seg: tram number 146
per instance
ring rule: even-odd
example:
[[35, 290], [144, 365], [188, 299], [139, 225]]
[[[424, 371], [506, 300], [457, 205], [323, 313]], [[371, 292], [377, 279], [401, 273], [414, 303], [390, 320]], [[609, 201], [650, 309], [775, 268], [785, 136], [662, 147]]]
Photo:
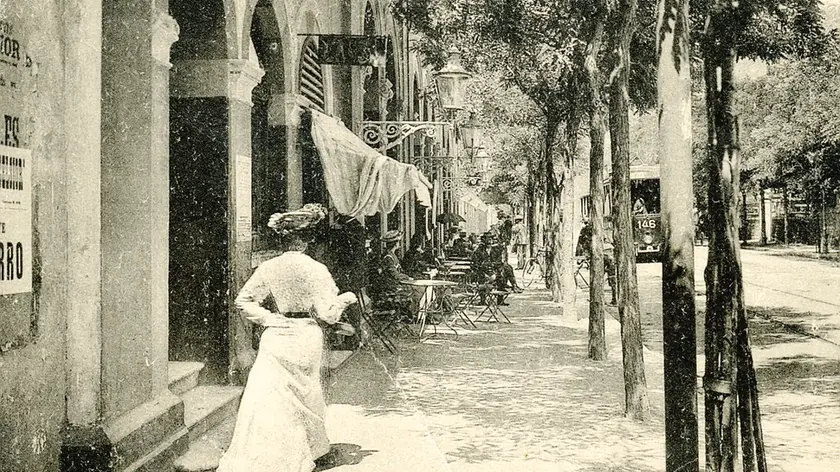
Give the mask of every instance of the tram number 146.
[[639, 219], [636, 221], [638, 230], [639, 229], [655, 229], [657, 225], [657, 223], [655, 219], [651, 219], [645, 218], [643, 219]]

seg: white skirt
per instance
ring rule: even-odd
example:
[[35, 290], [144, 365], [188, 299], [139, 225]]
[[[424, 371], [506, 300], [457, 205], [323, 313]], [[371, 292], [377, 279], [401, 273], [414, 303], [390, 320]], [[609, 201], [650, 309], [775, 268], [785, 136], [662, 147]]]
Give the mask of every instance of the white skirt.
[[314, 460], [329, 452], [330, 446], [324, 423], [326, 408], [320, 377], [324, 341], [322, 329], [312, 319], [290, 319], [289, 326], [268, 328], [262, 335], [258, 354], [250, 373], [241, 401], [231, 444], [221, 460], [217, 472], [310, 472], [315, 468]]

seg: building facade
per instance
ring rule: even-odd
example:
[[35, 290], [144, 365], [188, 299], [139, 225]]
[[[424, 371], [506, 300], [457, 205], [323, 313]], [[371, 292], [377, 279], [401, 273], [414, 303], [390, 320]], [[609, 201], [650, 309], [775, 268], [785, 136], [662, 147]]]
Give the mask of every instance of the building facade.
[[[365, 120], [428, 119], [430, 107], [424, 93], [429, 76], [411, 52], [408, 31], [392, 17], [384, 0], [110, 0], [28, 0], [0, 4], [0, 26], [16, 45], [0, 79], [7, 124], [3, 152], [29, 165], [19, 179], [31, 193], [31, 201], [16, 202], [32, 222], [0, 206], [0, 229], [14, 223], [28, 245], [11, 268], [31, 276], [0, 291], [0, 444], [0, 471], [106, 470], [170, 470], [172, 461], [190, 445], [189, 404], [172, 388], [173, 362], [201, 363], [201, 384], [224, 386], [241, 384], [243, 368], [235, 353], [250, 342], [250, 332], [231, 307], [233, 298], [256, 265], [276, 253], [265, 227], [270, 213], [314, 201], [328, 201], [316, 154], [300, 138], [300, 109], [309, 107], [336, 116], [354, 130]], [[318, 63], [318, 34], [388, 36], [390, 47], [384, 69]], [[392, 214], [377, 224], [407, 228], [406, 241], [422, 220], [409, 194]], [[391, 156], [407, 162], [412, 151], [405, 145]]]

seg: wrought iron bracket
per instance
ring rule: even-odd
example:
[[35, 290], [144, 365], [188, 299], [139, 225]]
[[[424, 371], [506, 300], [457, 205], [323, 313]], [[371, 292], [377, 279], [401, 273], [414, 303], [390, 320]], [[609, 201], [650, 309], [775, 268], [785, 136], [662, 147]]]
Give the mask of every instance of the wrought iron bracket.
[[410, 162], [422, 171], [430, 173], [433, 173], [442, 168], [453, 168], [457, 162], [457, 158], [453, 156], [410, 156]]
[[421, 131], [428, 137], [438, 140], [452, 124], [447, 122], [415, 121], [364, 121], [359, 124], [359, 135], [365, 143], [383, 153], [401, 144], [405, 139], [414, 134]]

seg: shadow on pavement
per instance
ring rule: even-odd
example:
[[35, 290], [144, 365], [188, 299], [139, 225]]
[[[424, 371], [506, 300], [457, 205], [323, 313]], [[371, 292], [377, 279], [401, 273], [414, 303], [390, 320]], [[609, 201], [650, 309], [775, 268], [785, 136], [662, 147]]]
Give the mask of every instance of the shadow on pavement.
[[650, 423], [642, 425], [623, 418], [623, 388], [620, 358], [598, 363], [586, 360], [587, 329], [585, 323], [566, 325], [558, 321], [560, 313], [555, 305], [539, 303], [544, 298], [532, 291], [520, 297], [512, 297], [511, 305], [505, 311], [514, 323], [481, 323], [478, 330], [452, 340], [404, 346], [396, 385], [407, 402], [422, 413], [427, 426], [450, 463], [460, 463], [465, 467], [452, 470], [519, 470], [532, 470], [531, 460], [559, 466], [551, 470], [645, 471], [662, 469], [661, 420], [655, 413]]
[[753, 318], [750, 324], [750, 336], [756, 359], [756, 369], [760, 388], [768, 393], [779, 394], [786, 391], [816, 395], [836, 396], [840, 389], [840, 359], [836, 356], [840, 349], [821, 340], [805, 337], [786, 327], [763, 318]]
[[754, 307], [752, 306], [748, 308], [748, 314], [767, 320], [774, 320], [781, 324], [786, 325], [788, 331], [811, 336], [822, 337], [830, 331], [836, 331], [840, 330], [840, 325], [836, 314], [829, 314], [817, 313], [809, 311], [799, 311], [791, 309], [787, 307]]
[[379, 451], [373, 450], [365, 450], [360, 446], [355, 444], [341, 443], [331, 444], [330, 454], [316, 461], [316, 465], [315, 472], [325, 471], [345, 465], [353, 465], [360, 464], [364, 458]]

